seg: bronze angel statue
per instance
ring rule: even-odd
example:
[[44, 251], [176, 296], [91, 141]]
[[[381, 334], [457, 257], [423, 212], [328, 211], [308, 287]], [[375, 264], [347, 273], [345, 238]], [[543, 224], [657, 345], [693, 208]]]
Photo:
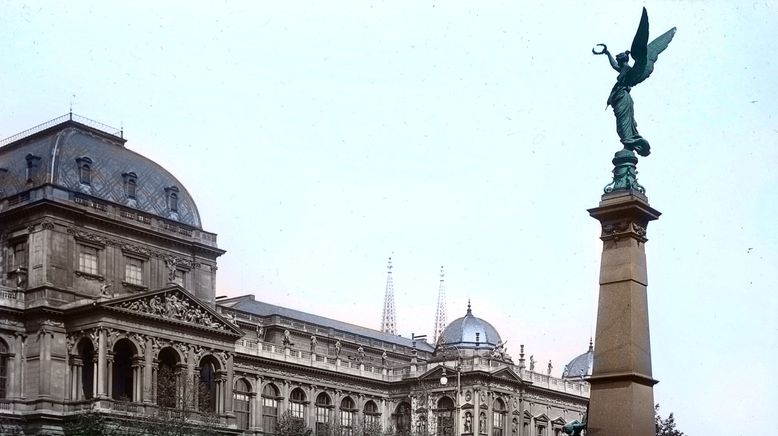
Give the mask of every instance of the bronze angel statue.
[[[612, 67], [619, 73], [615, 84], [608, 98], [607, 104], [612, 107], [616, 118], [617, 131], [622, 143], [626, 149], [635, 151], [642, 156], [648, 156], [650, 152], [650, 146], [647, 140], [640, 136], [634, 116], [633, 100], [630, 95], [631, 88], [645, 80], [652, 73], [659, 54], [667, 48], [676, 31], [675, 26], [648, 44], [649, 28], [647, 12], [643, 7], [641, 20], [635, 36], [632, 43], [631, 50], [620, 53], [614, 58], [608, 50], [606, 44], [596, 44], [601, 50], [591, 49], [595, 55], [606, 54]], [[630, 67], [629, 60], [630, 54], [635, 63]]]

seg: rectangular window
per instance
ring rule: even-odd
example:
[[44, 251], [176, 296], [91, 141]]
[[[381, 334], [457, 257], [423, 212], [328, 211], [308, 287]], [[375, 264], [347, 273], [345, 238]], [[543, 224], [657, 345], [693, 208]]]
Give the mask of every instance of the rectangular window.
[[290, 414], [293, 418], [297, 418], [302, 420], [304, 417], [304, 404], [295, 402], [290, 402], [289, 405], [289, 410]]
[[27, 268], [27, 245], [26, 241], [24, 242], [20, 242], [13, 244], [13, 249], [11, 266], [11, 270], [15, 270], [19, 268]]
[[139, 259], [129, 257], [125, 259], [125, 282], [136, 285], [143, 285], [143, 261]]
[[240, 392], [234, 392], [234, 405], [235, 403], [234, 411], [236, 415], [236, 424], [239, 429], [247, 430], [249, 428], [250, 408], [250, 397], [248, 394]]
[[545, 432], [545, 427], [543, 426], [538, 426], [537, 429], [537, 436], [544, 436]]
[[330, 409], [325, 407], [316, 407], [316, 436], [326, 436], [329, 430], [330, 414]]
[[340, 413], [341, 422], [340, 423], [342, 431], [341, 436], [352, 436], [353, 432], [353, 420], [354, 412], [342, 410]]
[[497, 412], [493, 412], [493, 417], [492, 436], [503, 436], [503, 432], [504, 416], [502, 413]]
[[95, 248], [87, 246], [80, 246], [79, 253], [79, 271], [89, 274], [98, 275], [98, 250]]
[[276, 399], [272, 398], [263, 397], [262, 400], [263, 407], [262, 408], [263, 417], [262, 421], [263, 427], [263, 431], [266, 433], [270, 433], [275, 434], [277, 430], [276, 428], [277, 426], [278, 403]]

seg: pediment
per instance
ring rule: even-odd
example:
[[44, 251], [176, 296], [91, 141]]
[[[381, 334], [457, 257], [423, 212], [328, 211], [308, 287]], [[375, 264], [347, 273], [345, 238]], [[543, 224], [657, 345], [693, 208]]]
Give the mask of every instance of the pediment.
[[542, 414], [534, 418], [536, 422], [548, 422], [549, 420], [548, 416], [544, 413], [542, 413]]
[[567, 423], [566, 422], [562, 417], [559, 417], [550, 422], [556, 425], [563, 426]]
[[242, 335], [242, 331], [235, 325], [208, 306], [204, 304], [186, 290], [177, 285], [171, 287], [129, 296], [101, 303], [105, 307], [165, 321], [188, 324], [194, 327], [220, 331], [225, 333]]
[[501, 379], [516, 382], [522, 382], [521, 378], [514, 370], [509, 367], [504, 367], [494, 372], [491, 376]]

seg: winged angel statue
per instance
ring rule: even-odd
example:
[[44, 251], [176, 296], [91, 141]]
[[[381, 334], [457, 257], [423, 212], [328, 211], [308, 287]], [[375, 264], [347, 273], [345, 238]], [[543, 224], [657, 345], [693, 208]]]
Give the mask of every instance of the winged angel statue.
[[[612, 107], [616, 118], [617, 131], [622, 143], [626, 149], [635, 151], [642, 156], [648, 156], [650, 152], [650, 146], [647, 140], [640, 136], [637, 130], [637, 124], [634, 118], [634, 112], [633, 101], [630, 95], [631, 88], [647, 79], [653, 71], [658, 55], [666, 49], [673, 38], [676, 31], [675, 26], [648, 44], [649, 26], [647, 11], [643, 8], [641, 20], [635, 36], [632, 43], [631, 50], [620, 53], [614, 58], [608, 50], [606, 44], [596, 44], [601, 48], [600, 52], [593, 48], [592, 52], [597, 55], [606, 54], [613, 69], [619, 73], [615, 84], [608, 98], [607, 104]], [[630, 54], [634, 61], [634, 65], [629, 66], [629, 58]]]

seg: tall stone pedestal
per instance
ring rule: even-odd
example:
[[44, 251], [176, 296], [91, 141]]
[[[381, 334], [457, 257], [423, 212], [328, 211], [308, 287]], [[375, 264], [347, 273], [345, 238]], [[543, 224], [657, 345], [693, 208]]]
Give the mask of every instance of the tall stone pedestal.
[[647, 272], [644, 245], [646, 240], [647, 223], [660, 217], [660, 212], [650, 207], [647, 198], [636, 189], [613, 191], [604, 195], [598, 207], [589, 210], [590, 215], [601, 222], [603, 247], [601, 262], [599, 299], [592, 375], [589, 379], [591, 391], [587, 430], [587, 436], [655, 436], [653, 386], [657, 382], [652, 376], [647, 297]]

